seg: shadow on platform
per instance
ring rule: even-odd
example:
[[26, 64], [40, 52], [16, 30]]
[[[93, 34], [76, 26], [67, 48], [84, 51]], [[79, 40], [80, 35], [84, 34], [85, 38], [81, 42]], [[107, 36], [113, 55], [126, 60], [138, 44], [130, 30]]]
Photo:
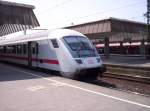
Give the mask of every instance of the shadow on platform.
[[[39, 77], [41, 76], [43, 77], [53, 77], [57, 75], [51, 73], [51, 72], [40, 70], [34, 70], [36, 69], [28, 70], [27, 68], [14, 65], [6, 63], [1, 63], [0, 61], [0, 82], [7, 81], [12, 81], [21, 80], [34, 79], [38, 79], [42, 77]], [[41, 75], [39, 76], [37, 76], [36, 77], [36, 73], [38, 73], [38, 75]], [[34, 75], [35, 73], [35, 77]]]

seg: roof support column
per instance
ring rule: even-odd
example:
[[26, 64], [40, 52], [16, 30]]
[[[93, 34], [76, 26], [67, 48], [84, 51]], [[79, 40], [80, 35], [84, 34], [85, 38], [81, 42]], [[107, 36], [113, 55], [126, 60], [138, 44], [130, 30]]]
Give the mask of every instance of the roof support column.
[[123, 42], [121, 40], [120, 45], [120, 54], [121, 54], [125, 53], [123, 51]]
[[109, 37], [105, 37], [104, 40], [105, 47], [104, 48], [104, 54], [106, 58], [109, 58], [109, 53], [110, 55], [109, 48]]
[[147, 0], [147, 11], [146, 15], [147, 19], [147, 42], [146, 55], [146, 59], [150, 59], [150, 0]]
[[142, 41], [141, 39], [140, 51], [140, 55], [144, 56], [145, 54], [145, 46], [144, 42], [145, 44], [144, 38]]

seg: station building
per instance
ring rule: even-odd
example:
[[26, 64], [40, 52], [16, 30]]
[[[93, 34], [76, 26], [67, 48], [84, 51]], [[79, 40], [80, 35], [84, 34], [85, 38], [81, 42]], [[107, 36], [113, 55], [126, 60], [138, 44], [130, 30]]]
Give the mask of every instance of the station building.
[[23, 4], [12, 2], [6, 1], [2, 1], [0, 0], [0, 39], [3, 36], [16, 32], [23, 31], [23, 30], [32, 29], [32, 28], [40, 26], [40, 25], [33, 11], [33, 9], [34, 9], [36, 8], [32, 5]]
[[89, 37], [90, 41], [91, 40], [98, 50], [100, 54], [104, 54], [107, 56], [109, 56], [109, 54], [118, 54], [137, 55], [141, 55], [141, 56], [145, 54], [145, 50], [147, 42], [147, 27], [146, 23], [139, 22], [127, 20], [125, 19], [112, 18], [112, 17], [110, 18], [101, 20], [87, 23], [76, 25], [65, 27], [66, 28], [75, 30], [80, 32], [84, 34]]

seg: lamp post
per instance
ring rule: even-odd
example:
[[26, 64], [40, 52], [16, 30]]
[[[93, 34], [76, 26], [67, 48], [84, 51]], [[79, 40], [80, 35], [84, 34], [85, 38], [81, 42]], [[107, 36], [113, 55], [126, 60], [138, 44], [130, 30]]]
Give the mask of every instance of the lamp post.
[[147, 41], [146, 54], [146, 59], [150, 59], [150, 0], [147, 0], [147, 11], [146, 15], [147, 19]]

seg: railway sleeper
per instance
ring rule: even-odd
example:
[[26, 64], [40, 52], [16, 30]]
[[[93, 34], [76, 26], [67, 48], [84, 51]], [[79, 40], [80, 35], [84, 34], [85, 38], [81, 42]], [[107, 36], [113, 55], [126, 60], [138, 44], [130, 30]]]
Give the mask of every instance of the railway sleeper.
[[144, 83], [149, 84], [150, 84], [150, 77], [141, 76], [129, 75], [120, 73], [122, 74], [118, 73], [115, 73], [107, 72], [103, 74], [102, 77], [107, 77], [120, 79], [127, 80], [131, 81]]

